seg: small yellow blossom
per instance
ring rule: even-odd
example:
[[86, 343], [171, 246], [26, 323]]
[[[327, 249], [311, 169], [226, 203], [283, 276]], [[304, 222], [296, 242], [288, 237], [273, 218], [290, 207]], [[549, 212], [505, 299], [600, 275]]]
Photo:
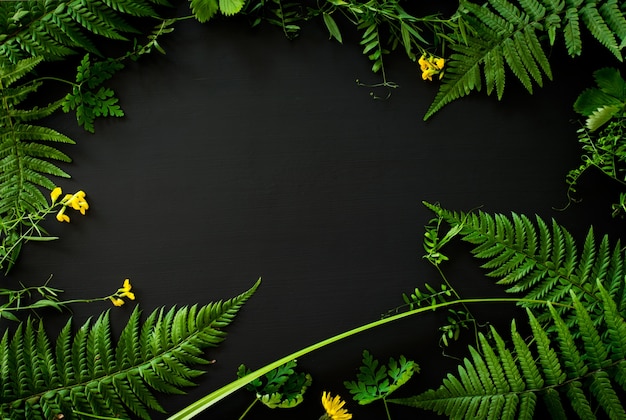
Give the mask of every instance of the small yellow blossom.
[[64, 214], [65, 208], [67, 207], [62, 207], [60, 211], [57, 213], [56, 218], [59, 222], [70, 222], [70, 219], [68, 215]]
[[132, 286], [129, 279], [125, 279], [124, 283], [122, 288], [118, 289], [117, 293], [119, 297], [126, 297], [130, 299], [131, 300], [135, 300], [135, 296], [133, 292], [130, 291], [132, 287]]
[[59, 187], [57, 187], [53, 189], [50, 194], [52, 202], [53, 205], [61, 194], [62, 193], [62, 189]]
[[445, 65], [445, 59], [443, 58], [430, 55], [427, 57], [425, 53], [418, 59], [418, 63], [422, 72], [422, 79], [432, 81], [432, 76], [439, 74], [439, 79], [443, 78], [443, 69]]
[[81, 215], [85, 215], [85, 211], [90, 207], [85, 199], [86, 193], [81, 190], [76, 193], [72, 195], [66, 195], [63, 201], [64, 204], [70, 206], [75, 210], [80, 211]]
[[332, 398], [331, 394], [324, 391], [322, 395], [322, 404], [326, 412], [319, 420], [348, 420], [352, 419], [352, 415], [347, 410], [343, 408], [345, 401], [342, 401], [340, 397], [336, 396]]
[[109, 299], [112, 301], [113, 305], [119, 307], [123, 305], [124, 305], [125, 301], [121, 299], [113, 296], [112, 295]]
[[[87, 194], [81, 190], [74, 194], [66, 194], [60, 202], [63, 206], [59, 212], [58, 212], [56, 217], [59, 222], [70, 222], [69, 216], [65, 214], [65, 210], [67, 207], [71, 207], [75, 210], [79, 211], [83, 216], [89, 207], [89, 206], [85, 198]], [[53, 205], [55, 204], [58, 198], [62, 193], [61, 187], [56, 187], [50, 193]]]

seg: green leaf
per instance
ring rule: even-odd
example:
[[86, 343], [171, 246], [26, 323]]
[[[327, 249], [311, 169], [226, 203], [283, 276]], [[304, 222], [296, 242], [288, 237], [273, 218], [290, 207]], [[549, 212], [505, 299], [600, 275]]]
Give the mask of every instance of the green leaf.
[[[61, 331], [53, 347], [40, 326], [31, 319], [18, 326], [11, 340], [5, 335], [0, 345], [0, 373], [11, 370], [11, 376], [4, 375], [2, 383], [3, 397], [0, 401], [0, 415], [18, 420], [53, 418], [62, 415], [69, 420], [84, 418], [77, 411], [105, 417], [128, 417], [130, 412], [142, 419], [150, 418], [149, 410], [163, 411], [151, 389], [161, 392], [181, 393], [181, 387], [194, 384], [191, 380], [204, 372], [192, 368], [196, 360], [204, 359], [198, 350], [216, 346], [226, 337], [222, 329], [230, 324], [240, 309], [260, 285], [259, 280], [251, 289], [231, 299], [191, 308], [185, 307], [166, 311], [162, 308], [151, 313], [141, 328], [139, 324], [139, 310], [135, 309], [121, 335], [117, 349], [113, 344], [108, 312], [103, 313], [93, 322], [87, 321], [72, 338], [70, 321]], [[171, 333], [176, 330], [176, 339]]]
[[111, 59], [91, 63], [89, 53], [83, 57], [77, 69], [76, 84], [71, 92], [66, 95], [62, 103], [62, 108], [65, 113], [75, 110], [78, 124], [91, 133], [95, 132], [94, 123], [96, 118], [110, 116], [120, 117], [125, 114], [118, 104], [114, 91], [101, 85], [124, 67], [119, 61]]
[[217, 12], [219, 8], [218, 0], [190, 0], [191, 9], [195, 17], [200, 23], [204, 23], [211, 19]]
[[606, 105], [599, 108], [590, 114], [586, 121], [586, 126], [588, 130], [592, 132], [598, 129], [609, 121], [615, 116], [622, 112], [622, 108], [615, 105]]
[[240, 12], [245, 4], [245, 0], [219, 0], [219, 8], [222, 14], [227, 16], [231, 16]]
[[363, 364], [359, 369], [357, 376], [357, 381], [345, 381], [344, 384], [350, 393], [353, 394], [353, 399], [361, 405], [365, 405], [377, 400], [386, 398], [398, 388], [406, 383], [414, 374], [419, 372], [419, 366], [411, 360], [407, 360], [403, 355], [397, 360], [390, 358], [387, 366], [383, 365], [379, 365], [379, 361], [375, 359], [367, 350], [363, 350]]
[[326, 13], [325, 12], [321, 15], [323, 16], [323, 20], [329, 33], [331, 37], [331, 38], [335, 38], [339, 43], [342, 43], [342, 36], [340, 31], [334, 19], [331, 15], [332, 14]]
[[[255, 393], [257, 399], [269, 408], [291, 408], [297, 406], [303, 401], [305, 392], [312, 382], [312, 377], [308, 374], [301, 372], [296, 372], [297, 360], [293, 360], [270, 371], [262, 377], [250, 382], [245, 388]], [[237, 377], [241, 378], [252, 372], [242, 364], [238, 367]]]

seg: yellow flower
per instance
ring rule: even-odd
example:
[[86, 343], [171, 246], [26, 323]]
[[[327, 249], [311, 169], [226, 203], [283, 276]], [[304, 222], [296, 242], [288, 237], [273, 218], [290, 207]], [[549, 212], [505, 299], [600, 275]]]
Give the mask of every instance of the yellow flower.
[[126, 297], [130, 299], [131, 300], [135, 300], [135, 296], [133, 292], [130, 291], [132, 287], [132, 286], [129, 279], [125, 279], [124, 283], [122, 288], [118, 289], [117, 293], [119, 297]]
[[57, 213], [56, 218], [59, 222], [70, 222], [70, 219], [68, 215], [64, 214], [65, 208], [67, 207], [62, 207], [60, 211]]
[[74, 210], [78, 210], [83, 215], [85, 215], [85, 211], [90, 207], [85, 199], [86, 193], [81, 190], [73, 195], [66, 195], [63, 202], [67, 205], [71, 206]]
[[113, 296], [111, 296], [110, 299], [112, 301], [113, 305], [118, 307], [124, 305], [125, 301], [121, 299]]
[[445, 59], [443, 58], [430, 55], [427, 57], [425, 53], [418, 59], [418, 63], [422, 72], [422, 79], [432, 81], [432, 76], [439, 74], [439, 79], [443, 78], [443, 69], [445, 65]]
[[347, 420], [352, 419], [352, 414], [348, 413], [347, 409], [342, 408], [345, 403], [338, 395], [332, 398], [331, 394], [324, 391], [322, 395], [322, 404], [326, 412], [319, 420]]
[[436, 74], [438, 72], [434, 69], [428, 69], [422, 72], [422, 79], [432, 81], [432, 76]]
[[62, 193], [62, 189], [59, 187], [57, 187], [53, 189], [50, 194], [52, 202], [53, 205], [61, 194]]

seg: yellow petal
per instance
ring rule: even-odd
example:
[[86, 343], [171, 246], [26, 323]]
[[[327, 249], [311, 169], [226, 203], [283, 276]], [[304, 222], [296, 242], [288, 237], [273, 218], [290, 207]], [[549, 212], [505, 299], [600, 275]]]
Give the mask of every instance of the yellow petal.
[[129, 298], [131, 300], [135, 300], [135, 294], [132, 292], [126, 291], [122, 293], [121, 292], [120, 296]]
[[123, 305], [125, 302], [121, 299], [114, 297], [110, 297], [111, 302], [112, 300], [113, 305], [118, 307]]
[[65, 207], [62, 207], [60, 211], [57, 213], [56, 218], [59, 222], [70, 222], [70, 219], [68, 215], [64, 214]]
[[57, 187], [53, 189], [50, 194], [52, 202], [53, 205], [62, 193], [62, 189], [59, 187]]

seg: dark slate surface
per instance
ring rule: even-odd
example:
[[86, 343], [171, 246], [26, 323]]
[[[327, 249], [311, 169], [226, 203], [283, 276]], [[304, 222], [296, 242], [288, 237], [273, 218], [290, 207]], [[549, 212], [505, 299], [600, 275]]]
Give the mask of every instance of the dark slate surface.
[[[580, 239], [592, 222], [599, 233], [623, 234], [623, 223], [611, 221], [609, 205], [616, 196], [606, 179], [594, 173], [584, 179], [579, 192], [584, 201], [562, 212], [553, 210], [566, 204], [565, 173], [580, 162], [572, 104], [581, 89], [591, 85], [596, 62], [567, 58], [555, 47], [554, 80], [530, 96], [510, 77], [503, 102], [478, 93], [447, 106], [426, 124], [421, 120], [438, 86], [421, 80], [418, 66], [395, 54], [387, 62], [387, 77], [400, 85], [388, 100], [373, 100], [355, 81], [378, 83], [355, 42], [342, 45], [329, 41], [320, 21], [307, 25], [300, 39], [290, 43], [277, 28], [250, 29], [245, 23], [184, 21], [162, 43], [168, 55], [151, 55], [130, 66], [111, 81], [127, 117], [98, 121], [95, 136], [83, 132], [69, 116], [57, 116], [48, 123], [79, 142], [65, 149], [75, 160], [67, 169], [74, 178], [58, 182], [66, 191], [85, 189], [91, 206], [87, 217], [73, 216], [71, 225], [49, 224], [50, 233], [62, 236], [55, 244], [28, 244], [8, 283], [40, 284], [53, 274], [52, 284], [65, 290], [67, 298], [107, 295], [129, 276], [144, 312], [163, 305], [204, 303], [237, 295], [262, 277], [263, 284], [230, 327], [227, 342], [206, 354], [217, 361], [188, 396], [163, 399], [170, 413], [234, 379], [239, 363], [255, 368], [326, 337], [379, 318], [381, 314], [401, 303], [401, 294], [427, 282], [436, 284], [440, 278], [421, 256], [423, 227], [432, 216], [420, 201], [439, 202], [450, 209], [467, 210], [480, 206], [491, 212], [518, 212], [556, 218]], [[259, 405], [248, 415], [249, 419], [317, 418], [322, 412], [318, 397], [323, 389], [349, 397], [341, 381], [354, 378], [364, 348], [382, 359], [403, 354], [421, 364], [423, 372], [397, 394], [406, 396], [439, 384], [439, 379], [456, 367], [457, 361], [443, 356], [437, 345], [437, 322], [444, 314], [429, 314], [356, 336], [301, 359], [300, 366], [314, 375], [314, 383], [303, 406], [287, 412], [272, 412]], [[503, 291], [486, 280], [464, 244], [452, 244], [446, 274], [464, 297], [501, 296]], [[236, 419], [252, 399], [245, 391], [225, 399], [200, 418]], [[516, 311], [509, 305], [493, 305], [475, 309], [481, 320], [506, 328]], [[360, 420], [385, 418], [381, 403], [363, 408], [349, 402], [349, 407]], [[97, 304], [73, 307], [75, 323], [80, 324], [111, 305]], [[428, 418], [429, 414], [392, 406], [393, 419]], [[113, 323], [119, 331], [134, 305], [111, 309]], [[49, 313], [48, 321], [53, 332], [68, 316]], [[465, 356], [463, 345], [448, 350], [455, 357]]]

